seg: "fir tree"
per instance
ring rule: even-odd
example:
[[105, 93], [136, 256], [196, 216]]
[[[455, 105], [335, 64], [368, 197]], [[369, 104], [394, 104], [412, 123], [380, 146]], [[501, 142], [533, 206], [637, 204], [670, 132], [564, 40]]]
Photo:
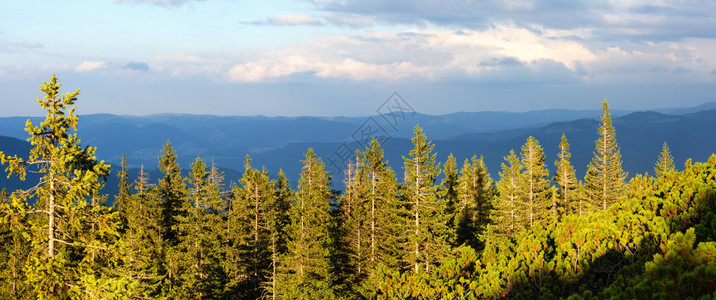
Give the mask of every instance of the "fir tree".
[[332, 297], [330, 263], [331, 245], [329, 230], [331, 226], [331, 208], [332, 194], [330, 190], [330, 178], [324, 167], [324, 163], [314, 154], [313, 149], [309, 148], [303, 161], [303, 166], [294, 200], [289, 210], [291, 222], [288, 229], [288, 251], [282, 260], [281, 277], [278, 295], [283, 298], [300, 298], [304, 299]]
[[428, 141], [420, 126], [416, 125], [412, 140], [414, 147], [410, 152], [408, 157], [403, 157], [405, 173], [401, 195], [408, 206], [410, 221], [407, 232], [408, 242], [405, 256], [415, 273], [421, 272], [421, 267], [425, 272], [430, 272], [432, 267], [436, 266], [439, 259], [449, 251], [449, 243], [454, 233], [447, 225], [446, 203], [437, 197], [439, 186], [435, 183], [440, 171], [440, 166], [435, 160], [436, 155], [433, 151], [434, 145]]
[[617, 198], [622, 194], [626, 186], [625, 181], [627, 175], [622, 169], [621, 155], [617, 143], [607, 101], [604, 99], [602, 106], [602, 115], [601, 119], [602, 123], [598, 130], [599, 137], [596, 143], [596, 151], [585, 176], [585, 191], [589, 200], [597, 207], [601, 206], [602, 210], [606, 210], [609, 205], [616, 202]]
[[574, 168], [570, 162], [571, 154], [569, 150], [570, 148], [565, 135], [563, 133], [559, 147], [558, 159], [555, 162], [556, 170], [554, 176], [554, 181], [558, 188], [556, 205], [558, 209], [558, 214], [572, 214], [579, 210], [579, 206], [575, 202], [579, 201], [579, 195], [576, 194], [578, 183], [576, 177]]
[[675, 171], [675, 168], [672, 156], [671, 155], [670, 150], [666, 142], [663, 143], [662, 151], [659, 156], [658, 160], [654, 168], [656, 178], [661, 177], [666, 173]]

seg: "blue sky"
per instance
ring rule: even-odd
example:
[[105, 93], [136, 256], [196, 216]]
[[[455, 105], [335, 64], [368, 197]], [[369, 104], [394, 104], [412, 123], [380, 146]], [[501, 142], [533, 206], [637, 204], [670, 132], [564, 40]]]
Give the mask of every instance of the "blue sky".
[[553, 108], [598, 109], [605, 96], [614, 109], [641, 109], [696, 105], [716, 100], [716, 1], [623, 0], [559, 1], [510, 0], [462, 1], [399, 0], [389, 1], [366, 0], [262, 1], [222, 0], [128, 0], [50, 1], [5, 1], [0, 8], [0, 116], [42, 115], [36, 100], [41, 82], [56, 74], [67, 90], [81, 89], [77, 112], [143, 115], [159, 113], [183, 113], [229, 115], [286, 115], [357, 116], [375, 114], [376, 108], [395, 90], [419, 112], [429, 114], [491, 110], [522, 111]]

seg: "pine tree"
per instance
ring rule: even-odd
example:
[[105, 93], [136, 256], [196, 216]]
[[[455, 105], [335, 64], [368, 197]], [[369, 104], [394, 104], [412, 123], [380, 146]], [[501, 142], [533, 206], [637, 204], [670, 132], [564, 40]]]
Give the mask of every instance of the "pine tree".
[[675, 171], [675, 168], [672, 156], [671, 155], [670, 150], [666, 142], [664, 142], [660, 155], [654, 169], [656, 178], [661, 177], [666, 173]]
[[569, 150], [570, 148], [565, 135], [563, 133], [559, 147], [558, 159], [555, 162], [556, 170], [554, 176], [554, 181], [558, 188], [557, 199], [556, 203], [558, 211], [557, 210], [558, 215], [567, 215], [575, 213], [579, 208], [577, 202], [580, 196], [576, 194], [578, 182], [577, 181], [574, 168], [570, 162], [571, 154]]
[[320, 158], [317, 157], [310, 147], [306, 154], [294, 201], [289, 210], [291, 222], [288, 229], [288, 251], [282, 260], [281, 277], [278, 295], [283, 298], [300, 298], [304, 299], [327, 298], [332, 297], [331, 284], [332, 279], [330, 267], [331, 242], [329, 231], [331, 224], [331, 208], [332, 194], [330, 190], [330, 178]]
[[435, 184], [440, 172], [440, 166], [435, 160], [436, 155], [433, 151], [434, 145], [428, 141], [420, 126], [416, 125], [412, 141], [414, 146], [407, 157], [403, 157], [405, 174], [401, 196], [408, 205], [410, 218], [407, 235], [408, 239], [408, 252], [406, 258], [415, 273], [421, 272], [421, 265], [424, 271], [429, 272], [449, 250], [449, 242], [454, 234], [447, 225], [446, 203], [437, 197], [439, 186]]
[[458, 181], [457, 193], [458, 195], [458, 206], [456, 212], [456, 234], [457, 240], [456, 245], [466, 244], [476, 250], [481, 250], [485, 244], [481, 242], [482, 236], [488, 226], [492, 221], [493, 199], [495, 196], [495, 184], [490, 176], [486, 167], [482, 155], [478, 160], [477, 156], [473, 156], [471, 160], [465, 159]]
[[505, 163], [501, 164], [502, 171], [499, 173], [500, 179], [497, 184], [497, 195], [494, 202], [495, 210], [495, 224], [494, 233], [505, 236], [512, 236], [517, 232], [522, 229], [524, 224], [520, 217], [520, 210], [521, 198], [524, 192], [524, 184], [520, 179], [521, 175], [522, 165], [514, 150], [511, 150], [508, 156], [504, 157]]
[[373, 225], [375, 210], [375, 201], [371, 197], [370, 191], [371, 185], [366, 163], [360, 151], [356, 151], [355, 162], [349, 162], [345, 171], [344, 181], [345, 185], [345, 191], [341, 198], [340, 206], [342, 213], [342, 227], [340, 232], [342, 236], [340, 246], [336, 249], [345, 252], [348, 262], [341, 274], [346, 282], [360, 281], [367, 277], [369, 265], [374, 258], [374, 232], [370, 226]]
[[593, 202], [596, 207], [601, 206], [602, 210], [606, 210], [608, 206], [615, 202], [623, 192], [626, 186], [625, 181], [627, 174], [622, 169], [621, 155], [617, 143], [607, 101], [604, 99], [602, 106], [602, 110], [603, 114], [601, 118], [602, 123], [598, 130], [599, 137], [596, 143], [596, 151], [584, 179], [586, 195], [589, 201]]
[[[47, 113], [46, 119], [37, 126], [28, 120], [26, 124], [26, 131], [31, 135], [29, 140], [34, 147], [28, 160], [7, 156], [0, 152], [0, 162], [9, 164], [6, 170], [12, 175], [17, 175], [23, 180], [28, 169], [44, 174], [36, 188], [11, 194], [11, 200], [14, 207], [23, 209], [29, 215], [27, 235], [31, 242], [29, 260], [25, 267], [26, 281], [31, 288], [33, 296], [38, 298], [95, 297], [109, 297], [111, 290], [111, 278], [100, 278], [87, 266], [93, 263], [98, 250], [104, 255], [109, 255], [109, 244], [101, 237], [116, 236], [118, 223], [101, 207], [93, 205], [87, 200], [96, 197], [102, 185], [99, 179], [108, 174], [109, 166], [102, 161], [97, 161], [94, 155], [96, 149], [92, 147], [81, 147], [77, 134], [71, 131], [77, 129], [78, 117], [74, 114], [75, 106], [66, 110], [76, 102], [79, 90], [59, 96], [60, 85], [53, 74], [49, 83], [44, 82], [41, 89], [46, 95], [37, 101]], [[106, 225], [90, 236], [89, 232], [92, 222], [101, 222]], [[34, 209], [27, 209], [26, 203], [31, 199], [35, 199]]]

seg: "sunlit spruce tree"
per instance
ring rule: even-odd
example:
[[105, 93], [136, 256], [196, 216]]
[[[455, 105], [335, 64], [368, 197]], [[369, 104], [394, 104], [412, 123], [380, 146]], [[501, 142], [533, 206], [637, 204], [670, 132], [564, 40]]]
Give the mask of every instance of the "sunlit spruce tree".
[[523, 186], [522, 207], [521, 212], [526, 216], [522, 219], [525, 223], [526, 227], [530, 228], [542, 220], [547, 218], [550, 208], [550, 188], [549, 172], [546, 167], [545, 162], [545, 156], [542, 147], [534, 137], [530, 136], [522, 147], [521, 159], [521, 163], [523, 170], [520, 177]]
[[[158, 296], [161, 291], [160, 280], [163, 273], [163, 259], [162, 254], [163, 244], [159, 228], [160, 214], [160, 207], [149, 183], [149, 177], [141, 167], [137, 180], [132, 185], [134, 192], [127, 198], [121, 198], [117, 209], [123, 216], [124, 227], [122, 236], [122, 265], [116, 271], [129, 281], [127, 296], [133, 298], [149, 298]], [[123, 158], [122, 171], [117, 175], [120, 177], [119, 192], [115, 199], [122, 197], [126, 191], [130, 187], [126, 182], [128, 178], [126, 163]]]
[[598, 129], [599, 138], [596, 142], [596, 148], [594, 153], [594, 157], [589, 165], [584, 179], [586, 196], [594, 206], [606, 210], [609, 205], [616, 202], [619, 196], [621, 196], [626, 186], [625, 181], [627, 173], [622, 170], [622, 164], [620, 151], [617, 142], [614, 128], [612, 122], [607, 101], [604, 99], [602, 106], [602, 115], [601, 119], [602, 123]]
[[[116, 297], [118, 292], [115, 285], [117, 279], [101, 273], [111, 263], [108, 257], [112, 256], [108, 237], [117, 235], [118, 220], [108, 210], [92, 203], [92, 197], [97, 196], [102, 184], [101, 179], [109, 173], [109, 165], [95, 159], [95, 148], [81, 146], [76, 133], [79, 118], [73, 113], [79, 90], [59, 95], [60, 86], [54, 74], [49, 83], [45, 81], [40, 88], [46, 95], [37, 101], [48, 116], [38, 126], [27, 120], [26, 130], [30, 135], [29, 142], [34, 146], [27, 160], [16, 156], [10, 157], [0, 152], [0, 162], [9, 164], [6, 170], [10, 175], [18, 175], [23, 181], [28, 170], [42, 174], [40, 182], [33, 188], [23, 191], [15, 191], [10, 197], [14, 213], [29, 213], [27, 229], [24, 234], [30, 241], [30, 252], [24, 270], [32, 297], [43, 299], [78, 297]], [[33, 209], [28, 209], [28, 203], [34, 202]], [[103, 256], [103, 261], [96, 260], [98, 254]], [[93, 228], [92, 223], [101, 226]]]
[[499, 173], [500, 179], [497, 183], [497, 195], [494, 200], [495, 214], [494, 233], [503, 236], [511, 236], [524, 227], [521, 218], [521, 198], [524, 192], [524, 188], [523, 183], [520, 179], [520, 173], [522, 169], [522, 165], [514, 150], [510, 150], [509, 155], [504, 157], [505, 162], [501, 164], [502, 171]]
[[162, 249], [163, 266], [162, 279], [162, 293], [167, 296], [172, 295], [178, 283], [179, 257], [173, 254], [173, 248], [179, 243], [178, 231], [179, 217], [184, 216], [187, 212], [186, 207], [188, 206], [187, 195], [187, 189], [184, 178], [182, 177], [180, 165], [177, 161], [177, 156], [170, 142], [167, 142], [161, 151], [162, 155], [159, 158], [159, 171], [163, 174], [153, 191], [157, 200], [159, 201], [160, 209], [159, 227], [163, 242]]
[[199, 157], [190, 165], [191, 171], [188, 178], [189, 185], [187, 201], [183, 207], [184, 213], [178, 215], [175, 227], [178, 239], [177, 245], [168, 249], [168, 254], [176, 263], [176, 270], [177, 284], [170, 295], [174, 298], [196, 299], [215, 298], [221, 295], [223, 291], [222, 279], [223, 275], [220, 263], [223, 258], [220, 251], [221, 237], [215, 229], [222, 228], [221, 218], [211, 209], [216, 206], [217, 199], [212, 199], [211, 195], [217, 193], [211, 190], [217, 186], [211, 184], [210, 174], [207, 170], [207, 166]]
[[316, 299], [333, 297], [331, 264], [330, 259], [332, 242], [329, 230], [332, 226], [331, 217], [331, 210], [332, 194], [330, 188], [330, 178], [321, 159], [316, 156], [313, 149], [309, 148], [303, 161], [302, 171], [293, 203], [289, 209], [289, 213], [291, 221], [287, 231], [288, 237], [287, 252], [282, 259], [277, 289], [279, 297], [286, 298]]
[[676, 170], [674, 164], [673, 158], [670, 152], [670, 150], [666, 142], [664, 142], [662, 149], [657, 162], [654, 168], [656, 178], [661, 177], [668, 172], [672, 172]]
[[565, 135], [563, 133], [559, 146], [559, 150], [555, 164], [556, 170], [554, 174], [554, 181], [558, 188], [557, 198], [558, 214], [563, 215], [569, 215], [580, 211], [581, 206], [579, 205], [581, 201], [580, 197], [577, 193], [578, 182], [576, 178], [575, 171], [570, 161], [571, 155], [570, 146]]
[[434, 146], [432, 142], [428, 141], [420, 126], [416, 125], [412, 141], [414, 146], [407, 157], [403, 156], [404, 164], [404, 178], [402, 186], [401, 195], [408, 209], [408, 221], [405, 233], [408, 239], [404, 255], [405, 259], [409, 264], [410, 269], [417, 273], [422, 271], [429, 272], [450, 249], [449, 244], [454, 235], [451, 228], [447, 226], [448, 218], [446, 211], [446, 202], [437, 197], [440, 186], [435, 182], [440, 173], [440, 167], [435, 158], [437, 154], [433, 152]]
[[234, 292], [246, 298], [259, 298], [263, 292], [263, 284], [268, 281], [272, 272], [272, 261], [275, 238], [274, 212], [275, 192], [274, 186], [266, 172], [258, 170], [252, 167], [250, 158], [247, 154], [245, 162], [245, 172], [239, 182], [241, 186], [234, 187], [231, 213], [233, 245], [237, 250], [238, 257], [234, 257], [227, 262], [238, 270], [231, 272], [230, 283]]

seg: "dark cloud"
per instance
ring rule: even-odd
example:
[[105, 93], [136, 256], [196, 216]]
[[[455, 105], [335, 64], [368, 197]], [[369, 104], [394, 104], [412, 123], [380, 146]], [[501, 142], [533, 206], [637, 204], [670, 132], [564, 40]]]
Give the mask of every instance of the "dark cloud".
[[149, 67], [147, 63], [143, 62], [139, 62], [131, 61], [124, 66], [125, 69], [130, 69], [130, 70], [146, 72], [149, 71]]
[[522, 65], [522, 61], [521, 63], [518, 59], [512, 57], [508, 57], [506, 58], [493, 58], [489, 60], [481, 62], [479, 66], [489, 67], [498, 66], [511, 66]]

